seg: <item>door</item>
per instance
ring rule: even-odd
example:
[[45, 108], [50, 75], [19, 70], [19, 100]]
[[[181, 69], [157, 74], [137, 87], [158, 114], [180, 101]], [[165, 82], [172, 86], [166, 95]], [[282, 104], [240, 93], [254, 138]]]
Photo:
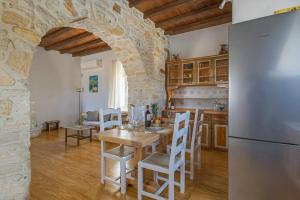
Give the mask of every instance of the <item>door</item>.
[[300, 146], [296, 145], [289, 145], [276, 143], [264, 142], [243, 139], [229, 138], [229, 200], [296, 200], [300, 199]]

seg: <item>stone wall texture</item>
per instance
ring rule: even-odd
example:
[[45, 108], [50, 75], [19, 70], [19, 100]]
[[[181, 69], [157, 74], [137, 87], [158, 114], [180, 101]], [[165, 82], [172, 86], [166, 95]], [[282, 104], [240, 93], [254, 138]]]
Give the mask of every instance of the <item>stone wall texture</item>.
[[128, 77], [129, 91], [129, 104], [143, 105], [155, 102], [163, 105], [165, 97], [164, 84], [164, 76], [160, 74], [160, 69], [164, 67], [166, 54], [165, 50], [168, 46], [168, 41], [162, 30], [155, 28], [153, 22], [144, 19], [142, 13], [134, 8], [129, 8], [127, 0], [0, 0], [0, 139], [0, 199], [27, 199], [30, 180], [30, 155], [29, 151], [30, 141], [29, 131], [30, 127], [30, 105], [29, 101], [30, 93], [27, 87], [27, 81], [35, 48], [39, 43], [43, 35], [53, 28], [62, 26], [66, 27], [81, 28], [93, 33], [107, 43], [119, 57], [124, 65]]

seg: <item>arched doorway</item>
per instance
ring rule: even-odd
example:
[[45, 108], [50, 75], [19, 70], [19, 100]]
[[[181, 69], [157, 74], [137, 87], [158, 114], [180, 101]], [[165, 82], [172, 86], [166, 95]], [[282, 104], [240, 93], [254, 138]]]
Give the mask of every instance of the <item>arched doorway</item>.
[[41, 2], [37, 0], [28, 1], [3, 2], [0, 7], [1, 21], [0, 36], [0, 97], [1, 165], [2, 171], [6, 176], [0, 178], [2, 194], [5, 194], [4, 199], [17, 198], [21, 199], [27, 197], [30, 180], [30, 155], [29, 150], [30, 142], [29, 138], [30, 120], [30, 93], [27, 87], [27, 82], [34, 50], [44, 35], [50, 30], [57, 27], [67, 27], [84, 29], [92, 33], [107, 43], [118, 56], [124, 65], [128, 78], [129, 96], [128, 103], [141, 104], [156, 102], [163, 104], [165, 93], [164, 94], [163, 76], [159, 75], [160, 69], [164, 67], [165, 56], [164, 49], [168, 43], [161, 30], [155, 28], [151, 22], [144, 20], [141, 13], [128, 7], [128, 1], [112, 1], [108, 0], [98, 1], [49, 0]]

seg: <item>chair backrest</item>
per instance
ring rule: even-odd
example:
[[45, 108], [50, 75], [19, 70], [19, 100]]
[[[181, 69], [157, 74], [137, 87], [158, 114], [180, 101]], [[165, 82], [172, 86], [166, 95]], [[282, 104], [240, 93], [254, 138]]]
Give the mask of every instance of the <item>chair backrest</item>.
[[185, 158], [185, 154], [187, 138], [189, 124], [190, 112], [188, 111], [185, 113], [181, 113], [183, 114], [178, 113], [176, 114], [174, 126], [172, 142], [171, 147], [171, 151], [169, 165], [170, 169], [176, 167], [175, 164], [176, 158], [179, 154], [179, 158], [183, 160], [184, 162]]
[[202, 130], [203, 120], [204, 116], [203, 112], [198, 109], [196, 109], [195, 114], [193, 128], [192, 132], [191, 141], [188, 142], [192, 143], [190, 145], [191, 150], [194, 150], [195, 144], [195, 143], [200, 136], [201, 136]]
[[[100, 130], [102, 133], [105, 129], [106, 128], [112, 128], [114, 126], [118, 126], [119, 128], [122, 124], [122, 120], [121, 111], [120, 109], [100, 109], [99, 113], [100, 121]], [[109, 119], [105, 121], [105, 116], [109, 116]]]

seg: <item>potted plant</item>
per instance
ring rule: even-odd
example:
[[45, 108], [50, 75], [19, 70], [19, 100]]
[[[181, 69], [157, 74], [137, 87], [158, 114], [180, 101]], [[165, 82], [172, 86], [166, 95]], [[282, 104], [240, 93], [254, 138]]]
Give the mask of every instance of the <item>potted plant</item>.
[[153, 122], [157, 124], [157, 123], [161, 123], [160, 122], [158, 115], [159, 107], [157, 103], [155, 103], [151, 105], [153, 117]]

